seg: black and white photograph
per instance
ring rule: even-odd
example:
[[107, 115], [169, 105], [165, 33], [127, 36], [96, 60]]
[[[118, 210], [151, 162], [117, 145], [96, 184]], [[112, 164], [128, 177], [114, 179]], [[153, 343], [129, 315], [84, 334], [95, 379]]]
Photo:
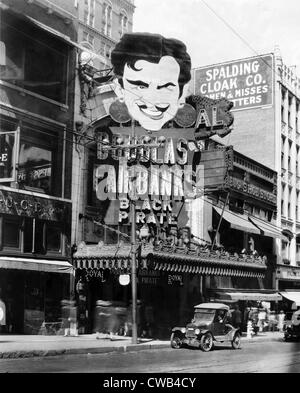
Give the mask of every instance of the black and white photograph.
[[[164, 388], [200, 390], [204, 374], [300, 374], [300, 1], [293, 0], [0, 0], [0, 374], [73, 374], [94, 374], [93, 389], [130, 391]], [[76, 377], [69, 389], [76, 389]]]

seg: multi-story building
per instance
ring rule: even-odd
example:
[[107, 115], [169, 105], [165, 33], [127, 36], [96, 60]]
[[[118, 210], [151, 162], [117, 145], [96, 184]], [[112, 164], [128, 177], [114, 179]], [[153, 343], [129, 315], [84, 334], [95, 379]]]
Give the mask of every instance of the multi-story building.
[[233, 110], [235, 119], [233, 132], [222, 140], [217, 138], [219, 142], [233, 145], [235, 150], [275, 171], [279, 174], [277, 182], [277, 216], [274, 222], [274, 230], [282, 232], [286, 237], [279, 236], [274, 244], [278, 266], [277, 273], [276, 288], [283, 289], [300, 288], [300, 243], [299, 239], [300, 225], [300, 214], [299, 210], [300, 194], [300, 169], [299, 165], [300, 155], [300, 130], [299, 126], [300, 80], [296, 75], [295, 69], [284, 65], [278, 49], [275, 53], [197, 68], [193, 74], [193, 90], [195, 94], [203, 94], [215, 99], [225, 97], [234, 102]]
[[71, 187], [74, 104], [74, 81], [76, 54], [73, 43], [77, 41], [76, 14], [74, 9], [63, 9], [60, 4], [44, 0], [28, 1], [23, 0], [13, 1], [1, 1], [1, 88], [0, 171], [0, 296], [6, 307], [6, 331], [10, 333], [23, 333], [36, 334], [50, 325], [58, 328], [61, 315], [61, 300], [69, 299], [72, 286], [73, 268], [69, 262], [71, 245]]
[[79, 24], [78, 29], [78, 41], [83, 44], [87, 44], [100, 57], [93, 59], [93, 66], [98, 70], [108, 68], [110, 67], [110, 54], [115, 45], [124, 33], [132, 31], [132, 23], [134, 8], [135, 8], [133, 0], [83, 0], [77, 1], [78, 7]]

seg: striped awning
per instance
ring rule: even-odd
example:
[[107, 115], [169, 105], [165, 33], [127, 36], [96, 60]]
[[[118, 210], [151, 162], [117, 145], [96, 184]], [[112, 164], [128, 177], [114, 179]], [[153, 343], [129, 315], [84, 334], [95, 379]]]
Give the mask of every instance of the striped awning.
[[[203, 252], [196, 253], [191, 251], [188, 253], [179, 248], [173, 250], [169, 247], [158, 249], [150, 246], [142, 249], [140, 256], [136, 260], [136, 267], [143, 269], [151, 269], [169, 272], [175, 272], [222, 276], [251, 277], [263, 278], [265, 274], [266, 264], [259, 259], [246, 259], [238, 257], [220, 255], [216, 252], [209, 253]], [[97, 245], [88, 245], [82, 243], [78, 246], [78, 250], [73, 257], [73, 264], [76, 269], [111, 269], [119, 272], [130, 272], [132, 257], [131, 245], [127, 244], [120, 247], [116, 245], [105, 245], [101, 243]]]
[[4, 269], [25, 270], [34, 271], [55, 273], [72, 274], [74, 273], [74, 268], [68, 261], [62, 260], [58, 260], [26, 258], [22, 258], [5, 256], [0, 256], [0, 269]]
[[178, 263], [170, 263], [158, 261], [154, 265], [154, 269], [162, 271], [171, 272], [188, 273], [206, 275], [222, 276], [239, 277], [250, 277], [263, 278], [266, 273], [257, 271], [245, 270], [237, 268], [233, 268], [221, 266], [209, 266], [200, 263], [196, 264]]
[[278, 301], [282, 300], [282, 296], [277, 292], [276, 291], [262, 290], [244, 291], [240, 290], [236, 289], [238, 290], [233, 290], [226, 292], [222, 292], [216, 291], [215, 295], [216, 295], [219, 300], [225, 300], [223, 301], [230, 300], [237, 301], [241, 300], [250, 301]]
[[[160, 260], [154, 261], [152, 264], [151, 260], [142, 260], [141, 264], [137, 262], [136, 268], [151, 269], [169, 272], [188, 273], [206, 275], [240, 277], [249, 277], [264, 278], [265, 273], [261, 271], [249, 270], [219, 266], [208, 266], [200, 262], [195, 264], [182, 263], [164, 262]], [[130, 272], [131, 266], [131, 261], [128, 259], [108, 259], [104, 260], [88, 259], [76, 259], [74, 262], [74, 267], [80, 269], [108, 269], [115, 270], [119, 272]]]

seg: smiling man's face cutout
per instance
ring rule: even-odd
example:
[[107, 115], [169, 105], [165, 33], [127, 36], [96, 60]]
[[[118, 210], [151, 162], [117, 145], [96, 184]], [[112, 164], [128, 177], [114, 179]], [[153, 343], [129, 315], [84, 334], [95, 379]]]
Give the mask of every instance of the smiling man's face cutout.
[[174, 118], [179, 108], [184, 105], [188, 84], [185, 85], [181, 95], [178, 81], [180, 72], [180, 66], [173, 56], [163, 56], [158, 63], [154, 63], [143, 60], [137, 60], [133, 68], [125, 64], [122, 80], [123, 86], [116, 81], [117, 84], [116, 93], [120, 100], [124, 101], [132, 118], [140, 123], [141, 126], [147, 130], [156, 131], [160, 130], [165, 123]]

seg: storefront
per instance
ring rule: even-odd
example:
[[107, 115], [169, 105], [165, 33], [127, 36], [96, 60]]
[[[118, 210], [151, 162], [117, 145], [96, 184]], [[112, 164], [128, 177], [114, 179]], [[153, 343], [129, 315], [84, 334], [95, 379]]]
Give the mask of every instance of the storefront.
[[[192, 242], [188, 245], [174, 245], [167, 241], [160, 241], [157, 245], [149, 244], [143, 248], [137, 266], [138, 283], [137, 287], [139, 332], [154, 337], [168, 337], [173, 326], [184, 324], [192, 318], [194, 305], [206, 301], [212, 300], [211, 288], [217, 279], [227, 281], [238, 279], [248, 282], [263, 279], [266, 269], [266, 261], [262, 258], [246, 258], [242, 255], [235, 255], [224, 252], [212, 251], [208, 248]], [[126, 308], [124, 321], [130, 321], [131, 315], [131, 285], [120, 285], [120, 275], [131, 275], [130, 245], [105, 245], [101, 243], [96, 246], [88, 245], [81, 243], [73, 257], [73, 263], [76, 268], [77, 298], [81, 308], [80, 314], [82, 318], [80, 325], [85, 327], [81, 332], [97, 332], [97, 304], [108, 302], [117, 309]]]
[[6, 309], [6, 323], [2, 333], [21, 334], [44, 334], [51, 333], [42, 327], [55, 326], [56, 334], [62, 334], [60, 330], [61, 312], [61, 299], [69, 299], [70, 287], [70, 281], [73, 273], [73, 269], [69, 262], [63, 261], [54, 261], [34, 259], [4, 257], [0, 257], [0, 276], [1, 300], [5, 303]]
[[43, 323], [59, 323], [61, 315], [61, 299], [69, 299], [72, 286], [73, 268], [66, 257], [68, 240], [70, 233], [70, 224], [71, 204], [58, 198], [42, 196], [23, 190], [16, 190], [0, 185], [0, 277], [1, 299], [6, 305], [6, 326], [3, 330], [7, 333], [13, 333], [38, 334]]
[[277, 265], [276, 274], [278, 289], [283, 298], [281, 303], [279, 305], [285, 312], [289, 312], [295, 310], [300, 307], [300, 267], [296, 266], [282, 265]]

